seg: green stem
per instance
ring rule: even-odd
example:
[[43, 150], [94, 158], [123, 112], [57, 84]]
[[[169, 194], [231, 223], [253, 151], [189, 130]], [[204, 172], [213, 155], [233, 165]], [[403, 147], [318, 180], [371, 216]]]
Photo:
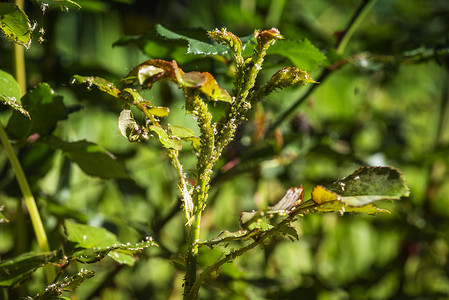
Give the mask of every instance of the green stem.
[[186, 271], [184, 291], [184, 299], [197, 299], [197, 294], [189, 292], [197, 279], [198, 257], [198, 243], [200, 235], [201, 215], [206, 203], [212, 171], [212, 169], [217, 160], [217, 156], [214, 156], [215, 142], [214, 126], [212, 123], [212, 116], [208, 110], [207, 105], [197, 94], [192, 94], [186, 92], [187, 101], [186, 102], [186, 108], [194, 114], [197, 119], [201, 134], [200, 139], [201, 146], [197, 164], [197, 181], [194, 188], [192, 200], [193, 204], [193, 213], [191, 218], [187, 220], [187, 235], [188, 251], [186, 259]]
[[[24, 197], [26, 206], [29, 213], [38, 244], [42, 252], [46, 252], [50, 251], [50, 247], [48, 241], [36, 203], [20, 163], [15, 153], [3, 128], [2, 124], [0, 124], [0, 140], [4, 147], [7, 156], [10, 162], [14, 172], [23, 196]], [[14, 43], [13, 57], [14, 55], [14, 74], [20, 88], [22, 96], [26, 93], [26, 77], [25, 58], [24, 47]], [[56, 277], [56, 273], [54, 269], [51, 265], [48, 265], [44, 268], [48, 284], [51, 283]], [[24, 0], [15, 0], [15, 4], [21, 9], [24, 10]]]
[[[23, 171], [22, 167], [15, 153], [3, 128], [0, 123], [0, 140], [3, 145], [5, 151], [14, 172], [26, 204], [31, 220], [33, 228], [35, 232], [38, 244], [42, 252], [46, 252], [50, 251], [48, 241], [39, 213], [35, 200], [33, 196], [25, 175]], [[45, 268], [46, 275], [48, 283], [52, 282], [55, 279], [56, 275], [55, 271], [52, 266], [47, 267], [49, 268]]]
[[[372, 7], [375, 4], [376, 0], [364, 0], [356, 10], [343, 33], [336, 46], [336, 50], [339, 54], [343, 52], [352, 36]], [[309, 85], [309, 86], [306, 92], [277, 118], [275, 122], [271, 125], [267, 131], [267, 135], [272, 132], [292, 115], [296, 110], [309, 96], [319, 85]], [[331, 74], [331, 70], [327, 68], [328, 69], [323, 70], [318, 79], [315, 80], [320, 83], [321, 83]]]
[[[237, 250], [232, 251], [223, 258], [219, 260], [215, 263], [204, 270], [198, 277], [190, 292], [192, 296], [197, 295], [202, 284], [211, 273], [217, 270], [226, 263], [230, 262], [234, 260], [248, 251], [254, 248], [259, 245], [262, 245], [264, 241], [271, 237], [277, 233], [282, 230], [282, 228], [292, 222], [296, 216], [302, 213], [307, 212], [312, 209], [321, 205], [313, 203], [313, 204], [302, 207], [298, 207], [295, 211], [291, 212], [290, 215], [277, 225], [271, 229], [267, 231], [262, 234], [251, 243]], [[192, 297], [188, 299], [196, 299]], [[308, 200], [305, 204], [310, 202]]]
[[[14, 64], [14, 74], [17, 81], [19, 85], [21, 93], [23, 96], [26, 92], [26, 79], [25, 62], [24, 47], [15, 43], [14, 46], [13, 50]], [[15, 5], [21, 9], [23, 10], [24, 8], [24, 0], [15, 0]]]

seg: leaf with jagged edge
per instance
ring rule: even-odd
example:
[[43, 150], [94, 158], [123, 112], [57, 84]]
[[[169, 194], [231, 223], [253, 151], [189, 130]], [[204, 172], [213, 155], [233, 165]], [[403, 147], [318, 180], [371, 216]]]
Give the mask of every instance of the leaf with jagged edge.
[[409, 190], [401, 172], [394, 168], [390, 167], [371, 167], [363, 167], [357, 170], [352, 174], [342, 179], [335, 182], [326, 188], [322, 186], [316, 186], [312, 192], [312, 199], [317, 205], [316, 210], [326, 212], [332, 211], [347, 212], [361, 212], [370, 214], [380, 212], [386, 212], [386, 210], [379, 209], [371, 203], [381, 200], [399, 200], [400, 198], [409, 196]]
[[137, 243], [131, 243], [123, 244], [119, 242], [115, 234], [112, 233], [103, 228], [95, 227], [66, 221], [64, 225], [67, 239], [75, 245], [75, 250], [71, 255], [71, 257], [82, 263], [93, 263], [99, 261], [108, 256], [118, 263], [122, 264], [133, 265], [135, 261], [134, 254], [139, 252], [148, 247], [158, 245], [150, 238], [148, 238], [144, 241]]
[[83, 270], [69, 277], [64, 278], [63, 280], [50, 285], [46, 287], [45, 291], [39, 294], [32, 298], [28, 296], [28, 300], [53, 300], [60, 299], [62, 300], [71, 299], [66, 297], [62, 296], [63, 291], [69, 291], [71, 292], [77, 288], [81, 284], [86, 280], [95, 276], [95, 272], [90, 270]]
[[16, 257], [10, 259], [6, 259], [0, 262], [0, 287], [14, 287], [18, 286], [21, 282], [25, 281], [30, 275], [32, 273], [38, 269], [48, 264], [55, 264], [59, 263], [62, 259], [62, 253], [55, 251], [50, 252], [40, 253], [25, 253]]
[[[157, 25], [143, 36], [126, 36], [114, 43], [114, 46], [125, 46], [131, 44], [135, 44], [147, 55], [151, 58], [175, 59], [180, 63], [184, 63], [198, 59], [198, 55], [224, 55], [230, 52], [228, 45], [222, 45], [216, 42], [212, 42], [207, 38], [208, 34], [206, 30], [200, 29], [185, 29], [173, 31], [168, 29], [161, 25]], [[254, 44], [254, 35], [244, 37], [240, 38], [244, 50], [248, 49], [249, 55], [252, 51], [251, 47], [246, 47], [250, 44]]]
[[11, 41], [23, 46], [24, 46], [28, 49], [31, 43], [31, 38], [32, 26], [30, 21], [28, 17], [24, 11], [17, 6], [9, 3], [0, 3], [0, 28], [4, 33], [7, 38]]
[[[187, 51], [188, 54], [203, 55], [217, 55], [215, 54], [223, 55], [229, 51], [228, 47], [217, 43], [213, 44], [200, 40], [196, 38], [189, 37], [187, 32], [183, 34], [181, 33], [177, 33], [166, 28], [159, 24], [155, 26], [155, 31], [162, 37], [171, 40], [181, 40], [186, 41], [188, 46]], [[207, 37], [207, 32], [204, 30], [204, 37]]]

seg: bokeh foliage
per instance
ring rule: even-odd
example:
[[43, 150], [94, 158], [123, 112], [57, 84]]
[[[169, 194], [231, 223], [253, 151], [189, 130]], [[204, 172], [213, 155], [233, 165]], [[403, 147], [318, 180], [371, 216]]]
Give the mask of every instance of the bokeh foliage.
[[[237, 139], [229, 146], [216, 174], [202, 228], [202, 239], [215, 238], [222, 229], [239, 230], [239, 212], [265, 207], [278, 201], [288, 188], [302, 184], [307, 196], [315, 185], [329, 183], [364, 165], [390, 165], [402, 170], [411, 190], [410, 198], [385, 207], [392, 213], [373, 216], [324, 214], [307, 216], [295, 225], [300, 233], [299, 242], [280, 237], [223, 267], [219, 276], [210, 280], [201, 292], [203, 298], [240, 299], [446, 299], [449, 294], [449, 237], [448, 125], [448, 31], [449, 4], [444, 0], [410, 2], [378, 0], [357, 30], [343, 53], [333, 52], [333, 46], [361, 1], [242, 0], [238, 1], [77, 1], [83, 9], [72, 8], [67, 12], [49, 8], [42, 16], [40, 6], [28, 5], [29, 17], [39, 22], [32, 38], [37, 41], [41, 35], [47, 42], [40, 44], [34, 42], [27, 52], [27, 75], [30, 88], [45, 80], [60, 96], [69, 113], [67, 120], [55, 123], [57, 136], [72, 146], [55, 139], [53, 148], [25, 143], [20, 149], [19, 156], [38, 199], [38, 203], [53, 249], [59, 248], [64, 218], [107, 228], [123, 243], [138, 243], [144, 235], [154, 236], [160, 244], [158, 248], [149, 247], [134, 266], [122, 267], [107, 259], [94, 267], [98, 278], [87, 280], [75, 292], [79, 299], [109, 299], [113, 296], [122, 299], [174, 299], [181, 294], [182, 276], [178, 247], [184, 243], [184, 220], [179, 208], [176, 174], [157, 143], [131, 144], [121, 136], [117, 124], [120, 105], [101, 93], [70, 85], [72, 74], [98, 75], [115, 81], [147, 58], [177, 59], [185, 71], [210, 71], [223, 86], [228, 87], [230, 78], [224, 62], [204, 58], [200, 65], [196, 56], [186, 54], [186, 43], [182, 42], [170, 52], [156, 51], [162, 41], [150, 42], [157, 23], [179, 32], [187, 28], [226, 28], [240, 36], [248, 36], [257, 28], [277, 27], [291, 41], [301, 41], [306, 52], [309, 41], [320, 49], [327, 58], [318, 64], [296, 61], [302, 53], [291, 50], [292, 60], [274, 54], [268, 56], [264, 76], [267, 80], [281, 66], [309, 63], [305, 69], [313, 75], [329, 65], [332, 71], [296, 111], [267, 135], [268, 127], [303, 94], [303, 90], [291, 89], [272, 94], [259, 104], [250, 122], [239, 131]], [[31, 226], [16, 226], [22, 217], [17, 208], [18, 190], [4, 155], [0, 155], [0, 204], [6, 206], [2, 212], [10, 222], [0, 224], [0, 252], [2, 260], [35, 248]], [[115, 155], [132, 177], [120, 176], [108, 180], [90, 176], [66, 158], [74, 146], [89, 150], [90, 141]], [[161, 84], [144, 95], [156, 105], [171, 107], [170, 117], [178, 124], [191, 128], [195, 123], [183, 112], [180, 91], [170, 84]], [[0, 41], [0, 68], [10, 72], [11, 44], [4, 38]], [[41, 275], [37, 272], [26, 290], [15, 290], [13, 295], [29, 295], [41, 292]], [[219, 257], [220, 250], [202, 247], [201, 264], [206, 267]], [[193, 167], [195, 158], [186, 146], [183, 164]], [[1, 120], [7, 120], [11, 112], [2, 107]], [[219, 116], [222, 107], [218, 103], [214, 112]], [[45, 90], [46, 85], [39, 85], [36, 91]]]

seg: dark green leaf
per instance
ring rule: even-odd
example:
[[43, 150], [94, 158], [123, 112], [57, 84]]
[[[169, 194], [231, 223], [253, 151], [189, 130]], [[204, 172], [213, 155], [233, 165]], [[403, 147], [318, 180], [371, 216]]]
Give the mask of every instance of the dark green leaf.
[[19, 285], [23, 281], [28, 278], [29, 275], [39, 268], [51, 263], [58, 263], [61, 259], [60, 253], [53, 251], [54, 252], [40, 253], [26, 253], [8, 260], [3, 260], [0, 264], [0, 287], [13, 287]]
[[[322, 209], [326, 211], [351, 211], [364, 212], [368, 213], [382, 211], [369, 204], [381, 200], [397, 200], [403, 197], [409, 196], [409, 190], [401, 173], [396, 169], [389, 167], [362, 167], [349, 176], [335, 182], [327, 188], [318, 185], [312, 192], [312, 200], [318, 204], [323, 204]], [[334, 203], [336, 201], [342, 204]]]
[[8, 3], [0, 3], [0, 27], [8, 39], [16, 43], [24, 46], [28, 48], [31, 42], [31, 24], [29, 19], [25, 12], [15, 5]]
[[56, 94], [47, 83], [42, 83], [25, 95], [22, 99], [23, 107], [29, 112], [31, 119], [20, 112], [14, 110], [13, 114], [9, 120], [6, 128], [10, 136], [15, 139], [20, 139], [25, 138], [33, 134], [37, 134], [40, 136], [48, 135], [55, 129], [58, 121], [67, 119], [66, 110], [61, 97]]
[[52, 137], [47, 140], [48, 145], [53, 148], [61, 150], [69, 159], [77, 164], [85, 173], [89, 175], [107, 179], [112, 178], [129, 178], [129, 175], [124, 166], [119, 162], [118, 162], [114, 156], [97, 145], [87, 141], [65, 142]]
[[[198, 30], [194, 31], [191, 31], [194, 37], [188, 35], [190, 32], [181, 33], [177, 33], [166, 28], [161, 25], [155, 25], [155, 31], [162, 37], [171, 40], [181, 40], [186, 41], [188, 46], [187, 53], [199, 55], [212, 55], [219, 54], [221, 55], [227, 53], [230, 49], [226, 46], [215, 43], [213, 44], [198, 39]], [[200, 31], [204, 38], [208, 35], [206, 31]]]
[[326, 59], [325, 55], [320, 52], [309, 40], [305, 39], [304, 41], [282, 40], [278, 41], [267, 50], [267, 55], [275, 54], [283, 56], [287, 58], [292, 62], [295, 67], [309, 71], [309, 72], [315, 69], [319, 64], [324, 62]]

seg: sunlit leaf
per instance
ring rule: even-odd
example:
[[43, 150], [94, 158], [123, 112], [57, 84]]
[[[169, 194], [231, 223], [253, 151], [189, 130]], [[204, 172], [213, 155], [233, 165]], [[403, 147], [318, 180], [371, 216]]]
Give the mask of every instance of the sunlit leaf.
[[207, 72], [203, 72], [203, 73], [206, 79], [205, 83], [201, 85], [200, 89], [202, 93], [204, 93], [210, 101], [211, 100], [216, 101], [231, 102], [232, 100], [231, 96], [229, 95], [227, 91], [219, 87], [217, 82], [213, 76], [209, 73]]
[[21, 103], [21, 93], [20, 88], [17, 82], [14, 77], [10, 74], [0, 69], [0, 100], [3, 104], [7, 105], [16, 110], [29, 117], [29, 113], [24, 109]]
[[149, 126], [149, 129], [157, 134], [159, 140], [164, 147], [176, 150], [181, 150], [182, 148], [182, 144], [179, 138], [175, 137], [170, 137], [167, 133], [162, 127], [156, 125], [153, 125]]
[[318, 65], [326, 60], [326, 56], [319, 51], [309, 40], [305, 39], [304, 41], [282, 40], [278, 41], [272, 46], [267, 50], [267, 55], [274, 54], [283, 56], [287, 58], [292, 62], [295, 67], [309, 71], [313, 71]]
[[48, 139], [47, 144], [52, 148], [61, 150], [70, 160], [74, 162], [87, 174], [93, 176], [104, 178], [130, 178], [128, 173], [123, 165], [119, 162], [118, 162], [114, 156], [97, 145], [93, 143], [85, 141], [69, 142], [65, 142], [52, 137], [53, 138]]
[[147, 108], [147, 111], [151, 114], [157, 117], [165, 117], [169, 115], [170, 109], [167, 107], [160, 107], [155, 106]]
[[39, 137], [52, 133], [59, 121], [67, 119], [66, 109], [63, 103], [62, 98], [55, 93], [47, 83], [41, 83], [22, 98], [22, 106], [29, 112], [30, 116], [29, 117], [18, 111], [14, 111], [13, 114], [9, 120], [6, 128], [8, 133], [12, 138], [17, 139], [25, 138], [35, 133]]
[[87, 76], [74, 75], [72, 79], [72, 84], [84, 84], [82, 83], [88, 84], [88, 88], [92, 88], [90, 87], [95, 86], [98, 88], [102, 91], [107, 93], [119, 99], [121, 91], [115, 87], [116, 86], [112, 83], [103, 78], [94, 76], [85, 77]]
[[174, 126], [170, 125], [169, 128], [169, 132], [170, 130], [171, 134], [177, 137], [182, 139], [187, 138], [195, 137], [195, 135], [194, 131], [188, 128], [179, 126]]
[[[362, 167], [349, 176], [335, 182], [327, 188], [320, 186], [315, 187], [312, 193], [312, 200], [318, 204], [327, 204], [321, 209], [328, 211], [335, 208], [335, 211], [379, 212], [384, 210], [379, 210], [372, 205], [364, 207], [378, 200], [396, 200], [409, 195], [409, 190], [401, 173], [396, 169], [389, 167]], [[343, 206], [337, 203], [330, 202], [340, 202]], [[316, 208], [319, 210], [322, 208]]]
[[16, 43], [24, 46], [28, 48], [31, 42], [31, 30], [32, 26], [28, 17], [25, 12], [15, 5], [8, 3], [1, 2], [0, 5], [0, 28], [4, 33], [8, 39]]
[[62, 258], [60, 253], [53, 251], [54, 252], [38, 253], [25, 253], [19, 256], [9, 259], [4, 260], [0, 262], [0, 287], [14, 287], [18, 285], [23, 281], [28, 278], [28, 276], [39, 268], [51, 263], [58, 263]]
[[111, 258], [117, 262], [122, 264], [133, 265], [135, 261], [134, 254], [148, 247], [158, 245], [150, 238], [148, 238], [144, 241], [137, 243], [131, 243], [123, 244], [119, 242], [115, 234], [112, 233], [103, 228], [96, 227], [65, 221], [65, 227], [66, 235], [68, 240], [75, 244], [75, 247], [79, 249], [75, 251], [71, 256], [78, 261], [84, 263], [93, 263], [101, 260], [107, 256]]

